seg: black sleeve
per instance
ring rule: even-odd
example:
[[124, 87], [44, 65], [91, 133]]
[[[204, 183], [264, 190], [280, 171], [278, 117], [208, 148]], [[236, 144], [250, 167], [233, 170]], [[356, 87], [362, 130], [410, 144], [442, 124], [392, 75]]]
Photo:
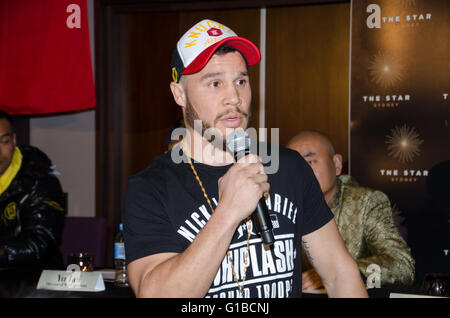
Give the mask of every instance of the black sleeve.
[[325, 200], [319, 184], [311, 168], [299, 154], [300, 159], [299, 161], [300, 177], [298, 181], [298, 195], [303, 203], [303, 211], [302, 215], [303, 219], [302, 224], [302, 235], [308, 234], [320, 228], [329, 222], [334, 217]]
[[132, 177], [128, 183], [124, 202], [123, 221], [126, 262], [128, 264], [137, 259], [154, 254], [166, 252], [172, 252], [181, 253], [182, 249], [176, 237], [176, 233], [168, 215], [164, 203], [164, 197], [161, 187], [157, 188], [150, 182], [143, 177]]
[[48, 264], [50, 258], [54, 256], [57, 251], [61, 240], [63, 225], [65, 214], [63, 200], [63, 193], [58, 179], [51, 174], [36, 181], [31, 191], [19, 206], [20, 216], [20, 232], [16, 237], [7, 239], [1, 243], [0, 254], [0, 267], [8, 267], [28, 265]]

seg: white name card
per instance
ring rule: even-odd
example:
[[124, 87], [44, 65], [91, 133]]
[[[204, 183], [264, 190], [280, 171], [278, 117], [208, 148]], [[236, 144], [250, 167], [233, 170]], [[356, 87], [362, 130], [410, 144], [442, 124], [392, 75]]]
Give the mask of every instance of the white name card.
[[37, 289], [68, 291], [82, 291], [97, 292], [105, 290], [104, 280], [100, 272], [65, 271], [51, 270], [43, 270], [40, 277], [37, 287]]

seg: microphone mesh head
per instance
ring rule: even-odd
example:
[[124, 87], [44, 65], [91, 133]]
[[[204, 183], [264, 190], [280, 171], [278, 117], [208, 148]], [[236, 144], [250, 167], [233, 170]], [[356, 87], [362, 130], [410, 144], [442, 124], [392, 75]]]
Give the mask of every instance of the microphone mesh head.
[[233, 153], [237, 153], [242, 151], [249, 150], [250, 148], [251, 141], [249, 135], [242, 129], [240, 128], [235, 130], [227, 136], [227, 147], [229, 151]]

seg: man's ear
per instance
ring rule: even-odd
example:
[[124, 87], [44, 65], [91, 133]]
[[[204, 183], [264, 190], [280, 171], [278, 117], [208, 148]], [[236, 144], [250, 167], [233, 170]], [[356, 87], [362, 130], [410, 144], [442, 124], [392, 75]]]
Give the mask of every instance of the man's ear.
[[175, 101], [179, 106], [184, 107], [186, 106], [186, 95], [185, 88], [181, 83], [171, 82], [170, 84], [170, 88], [173, 95]]
[[341, 174], [343, 166], [343, 159], [342, 155], [337, 153], [338, 154], [333, 155], [333, 161], [335, 168], [336, 176], [339, 176]]
[[16, 133], [13, 133], [12, 136], [12, 140], [14, 147], [18, 144], [17, 143]]

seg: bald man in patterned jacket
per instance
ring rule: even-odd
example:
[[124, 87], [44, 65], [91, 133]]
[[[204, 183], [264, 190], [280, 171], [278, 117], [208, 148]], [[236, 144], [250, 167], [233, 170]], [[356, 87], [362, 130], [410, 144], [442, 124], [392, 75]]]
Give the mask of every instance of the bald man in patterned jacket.
[[[354, 178], [347, 175], [341, 175], [342, 167], [342, 156], [336, 153], [329, 137], [317, 131], [302, 131], [290, 140], [287, 147], [299, 152], [310, 165], [319, 183], [327, 203], [334, 215], [338, 228], [348, 250], [357, 262], [362, 276], [370, 281], [367, 285], [372, 286], [391, 284], [400, 284], [409, 285], [413, 283], [414, 277], [414, 261], [405, 242], [394, 223], [389, 199], [384, 193], [368, 188], [359, 186]], [[302, 266], [303, 271], [302, 290], [310, 290], [320, 288], [322, 284], [320, 278], [311, 266], [307, 263]], [[375, 282], [377, 274], [379, 279]]]

